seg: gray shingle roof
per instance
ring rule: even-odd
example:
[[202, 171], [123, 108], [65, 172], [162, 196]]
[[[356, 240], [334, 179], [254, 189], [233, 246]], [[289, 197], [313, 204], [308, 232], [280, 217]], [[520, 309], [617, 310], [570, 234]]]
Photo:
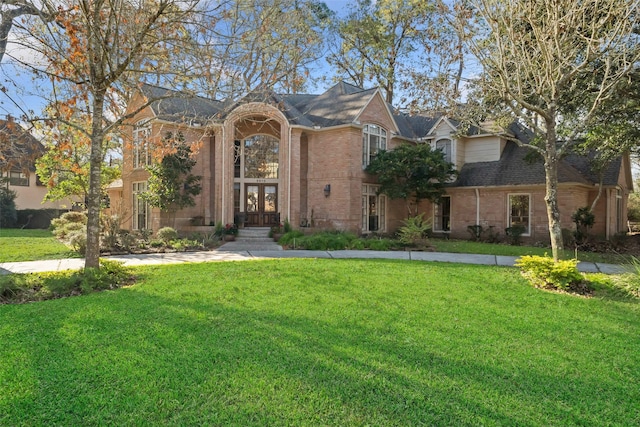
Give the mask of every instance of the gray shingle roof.
[[226, 110], [226, 103], [209, 99], [201, 97], [181, 95], [177, 92], [162, 88], [145, 84], [142, 88], [142, 93], [150, 100], [157, 100], [151, 103], [151, 107], [158, 118], [175, 121], [194, 120], [206, 120], [211, 118], [218, 117]]
[[[532, 185], [545, 183], [545, 171], [542, 159], [530, 149], [519, 146], [514, 142], [508, 141], [499, 160], [490, 162], [467, 163], [461, 169], [454, 186], [466, 187], [497, 186]], [[576, 183], [592, 185], [599, 181], [592, 174], [587, 173], [589, 169], [587, 159], [580, 160], [576, 155], [574, 160], [565, 159], [561, 160], [558, 166], [558, 183]], [[611, 169], [611, 175], [615, 175], [615, 180], [604, 184], [613, 185], [617, 182], [617, 174], [613, 170], [617, 168], [612, 164]], [[577, 164], [581, 168], [576, 168]]]

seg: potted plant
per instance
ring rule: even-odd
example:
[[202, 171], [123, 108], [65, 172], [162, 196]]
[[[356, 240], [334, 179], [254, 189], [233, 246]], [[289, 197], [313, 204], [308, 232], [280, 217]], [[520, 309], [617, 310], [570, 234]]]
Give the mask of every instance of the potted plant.
[[284, 225], [281, 223], [279, 224], [271, 227], [269, 234], [269, 237], [272, 237], [276, 243], [281, 238], [284, 233]]
[[227, 223], [224, 228], [224, 240], [227, 241], [234, 241], [239, 231], [237, 225], [234, 223]]

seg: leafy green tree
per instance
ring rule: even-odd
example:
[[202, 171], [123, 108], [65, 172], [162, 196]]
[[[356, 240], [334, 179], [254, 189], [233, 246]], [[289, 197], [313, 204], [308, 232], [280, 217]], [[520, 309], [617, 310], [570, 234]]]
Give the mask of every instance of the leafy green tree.
[[[425, 199], [435, 202], [445, 194], [444, 184], [457, 175], [453, 164], [445, 161], [445, 154], [440, 150], [432, 150], [429, 144], [402, 144], [392, 150], [379, 152], [366, 169], [367, 172], [376, 175], [380, 186], [380, 192], [393, 199], [404, 199], [408, 210], [408, 217], [416, 215], [419, 202]], [[415, 207], [415, 212], [411, 209], [412, 201]]]
[[175, 213], [183, 208], [195, 205], [194, 197], [201, 193], [202, 188], [200, 182], [202, 177], [193, 175], [191, 172], [196, 163], [195, 159], [191, 155], [191, 148], [185, 144], [182, 134], [178, 133], [175, 138], [170, 132], [164, 141], [175, 141], [175, 152], [165, 155], [160, 162], [147, 167], [150, 175], [148, 179], [148, 191], [140, 195], [152, 206], [157, 207], [170, 214], [170, 219], [175, 228]]

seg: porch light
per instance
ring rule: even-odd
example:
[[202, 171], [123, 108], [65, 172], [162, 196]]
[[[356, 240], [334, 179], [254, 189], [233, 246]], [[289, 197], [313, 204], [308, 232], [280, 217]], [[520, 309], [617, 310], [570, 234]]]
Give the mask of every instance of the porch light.
[[330, 184], [326, 184], [324, 187], [324, 193], [325, 197], [329, 197], [330, 195], [331, 190], [331, 186]]

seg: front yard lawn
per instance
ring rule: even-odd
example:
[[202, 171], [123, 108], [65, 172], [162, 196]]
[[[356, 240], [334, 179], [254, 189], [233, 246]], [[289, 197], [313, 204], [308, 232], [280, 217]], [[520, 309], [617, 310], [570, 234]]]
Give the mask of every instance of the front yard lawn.
[[49, 230], [29, 229], [12, 229], [0, 228], [0, 263], [5, 262], [13, 262], [68, 258], [77, 258], [81, 256], [78, 253], [73, 251], [57, 240]]
[[481, 266], [381, 260], [321, 260], [301, 259], [153, 266], [137, 269], [139, 284], [118, 290], [32, 304], [0, 306], [0, 425], [401, 425], [637, 425], [640, 418], [640, 305], [637, 300], [602, 295], [588, 298], [545, 292], [529, 287], [516, 269]]

